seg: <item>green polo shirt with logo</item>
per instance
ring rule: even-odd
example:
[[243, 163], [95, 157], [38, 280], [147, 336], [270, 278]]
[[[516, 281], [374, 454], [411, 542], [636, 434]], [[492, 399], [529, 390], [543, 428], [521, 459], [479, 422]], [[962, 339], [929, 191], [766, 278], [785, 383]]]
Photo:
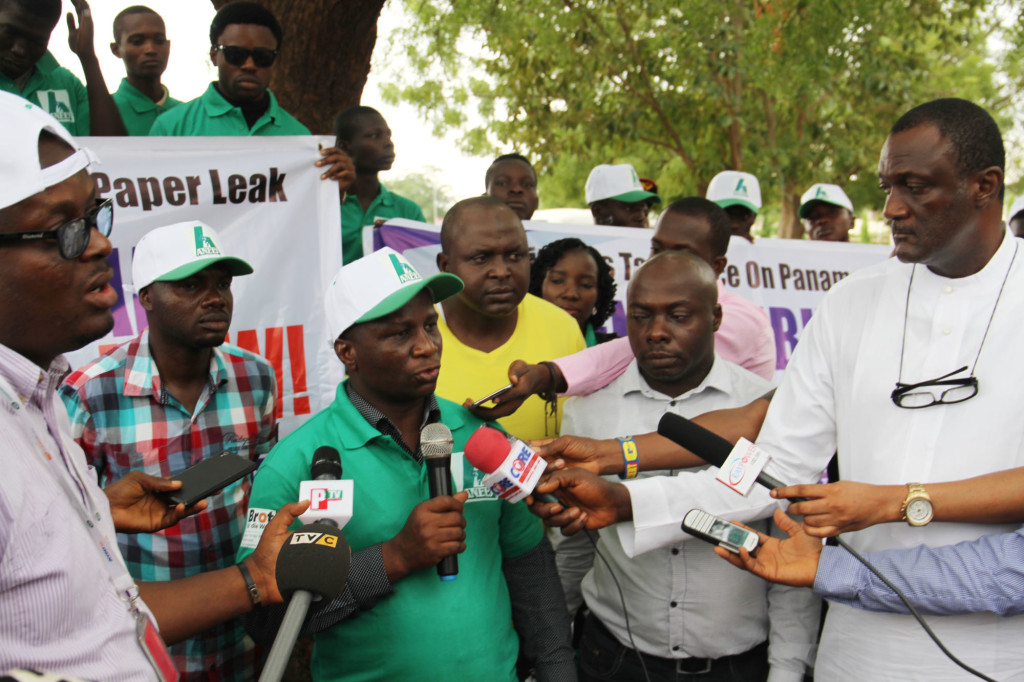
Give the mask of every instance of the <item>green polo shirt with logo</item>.
[[126, 78], [122, 78], [121, 83], [117, 91], [111, 94], [119, 111], [123, 122], [129, 134], [133, 136], [147, 136], [157, 116], [183, 103], [170, 97], [165, 87], [165, 98], [163, 104], [159, 105], [128, 82]]
[[270, 100], [269, 107], [250, 129], [240, 108], [228, 102], [211, 83], [203, 95], [158, 116], [149, 132], [151, 136], [260, 136], [309, 135], [311, 131], [280, 107], [272, 91], [266, 90]]
[[74, 136], [90, 136], [90, 119], [87, 90], [80, 80], [69, 70], [60, 66], [48, 50], [37, 62], [23, 90], [19, 90], [14, 80], [0, 72], [0, 90], [21, 96], [39, 106], [54, 117]]
[[[543, 538], [543, 527], [524, 504], [502, 502], [482, 485], [483, 473], [473, 468], [462, 456], [466, 441], [483, 422], [460, 406], [437, 397], [442, 423], [451, 428], [454, 444], [452, 467], [454, 489], [471, 492], [464, 508], [467, 551], [458, 556], [459, 572], [456, 580], [441, 582], [434, 567], [410, 574], [394, 585], [395, 592], [382, 598], [373, 608], [317, 633], [311, 668], [315, 681], [393, 680], [476, 680], [515, 682], [518, 641], [512, 626], [509, 593], [502, 571], [502, 559], [517, 557], [535, 548]], [[309, 479], [313, 453], [321, 445], [335, 446], [340, 453], [344, 479], [354, 480], [353, 517], [342, 530], [354, 552], [393, 538], [403, 527], [414, 506], [430, 497], [426, 466], [416, 461], [390, 437], [383, 435], [363, 418], [348, 398], [344, 382], [337, 389], [335, 401], [274, 447], [257, 472], [250, 496], [250, 509], [276, 509], [298, 499], [300, 481]], [[236, 557], [240, 561], [253, 552], [243, 546]]]
[[362, 231], [364, 226], [373, 225], [378, 221], [398, 217], [425, 222], [424, 215], [419, 205], [410, 199], [389, 191], [381, 184], [379, 193], [364, 212], [357, 196], [349, 194], [341, 205], [342, 249], [343, 265], [363, 257]]

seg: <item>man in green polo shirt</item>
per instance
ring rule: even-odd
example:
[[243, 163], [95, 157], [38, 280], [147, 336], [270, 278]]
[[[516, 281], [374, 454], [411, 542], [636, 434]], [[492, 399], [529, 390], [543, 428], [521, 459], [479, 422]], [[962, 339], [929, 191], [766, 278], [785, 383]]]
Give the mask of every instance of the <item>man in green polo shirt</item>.
[[93, 24], [90, 10], [85, 0], [72, 0], [78, 17], [77, 28], [70, 12], [68, 18], [70, 47], [79, 57], [86, 79], [86, 86], [72, 73], [59, 65], [47, 48], [52, 31], [61, 15], [61, 0], [0, 0], [0, 89], [20, 96], [38, 105], [55, 118], [74, 136], [98, 135], [118, 136], [126, 134], [115, 104], [106, 87], [93, 46]]
[[253, 2], [233, 2], [224, 6], [214, 17], [210, 31], [211, 47], [210, 58], [218, 71], [218, 80], [212, 83], [203, 95], [158, 117], [150, 130], [150, 135], [177, 136], [310, 135], [310, 130], [280, 107], [275, 96], [268, 88], [273, 67], [284, 32], [271, 11]]
[[[236, 1], [224, 5], [215, 15], [210, 28], [211, 49], [209, 57], [218, 70], [218, 80], [212, 83], [203, 95], [158, 116], [149, 132], [150, 136], [261, 136], [310, 135], [310, 130], [280, 107], [274, 94], [268, 89], [273, 65], [283, 36], [283, 29], [271, 11], [253, 2]], [[352, 162], [342, 150], [333, 147], [321, 150], [316, 165], [326, 169], [321, 175], [322, 179], [337, 180], [342, 187], [350, 184], [355, 175]]]
[[171, 44], [166, 35], [166, 29], [162, 17], [150, 8], [138, 4], [122, 10], [113, 20], [113, 31], [114, 41], [110, 45], [111, 52], [124, 63], [126, 75], [122, 80], [119, 89], [112, 95], [129, 135], [143, 136], [148, 134], [153, 123], [158, 115], [179, 105], [180, 101], [170, 97], [168, 90], [161, 82], [161, 77], [167, 66]]
[[[482, 485], [483, 474], [467, 462], [462, 454], [467, 439], [483, 423], [465, 409], [433, 394], [442, 358], [435, 303], [457, 294], [464, 286], [456, 276], [442, 273], [423, 279], [401, 255], [386, 247], [340, 269], [326, 292], [326, 318], [337, 356], [344, 363], [348, 379], [338, 386], [335, 401], [278, 444], [260, 466], [251, 491], [249, 519], [279, 507], [278, 500], [298, 500], [300, 481], [309, 479], [314, 450], [328, 444], [340, 452], [344, 478], [354, 481], [352, 518], [343, 529], [354, 553], [345, 592], [307, 617], [304, 632], [317, 634], [311, 669], [314, 680], [479, 680], [515, 682], [518, 645], [539, 680], [576, 680], [568, 620], [549, 542], [525, 505], [503, 502]], [[431, 498], [419, 435], [425, 424], [439, 422], [450, 428], [455, 447], [451, 461], [454, 495]], [[457, 579], [442, 582], [434, 568], [442, 558], [459, 553]], [[250, 631], [276, 632], [271, 622], [284, 609], [264, 609]], [[250, 525], [237, 557], [250, 555], [259, 532]]]
[[391, 131], [386, 121], [377, 110], [365, 106], [356, 106], [343, 110], [334, 119], [335, 147], [344, 151], [353, 159], [356, 175], [355, 180], [346, 188], [341, 209], [343, 263], [347, 264], [363, 257], [362, 231], [364, 226], [373, 225], [378, 226], [389, 218], [398, 217], [424, 222], [425, 218], [419, 205], [412, 200], [387, 190], [378, 179], [378, 172], [390, 170], [395, 159], [394, 145], [391, 140]]

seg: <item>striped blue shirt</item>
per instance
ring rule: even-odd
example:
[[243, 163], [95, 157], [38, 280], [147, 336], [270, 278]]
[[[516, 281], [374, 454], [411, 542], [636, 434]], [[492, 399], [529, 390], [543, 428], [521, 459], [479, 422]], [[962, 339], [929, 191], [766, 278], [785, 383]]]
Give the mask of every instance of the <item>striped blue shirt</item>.
[[[978, 539], [935, 548], [924, 546], [875, 552], [864, 555], [884, 576], [900, 589], [921, 614], [944, 615], [990, 612], [1003, 616], [1024, 614], [1024, 527], [1015, 532], [984, 536]], [[844, 549], [837, 547], [825, 547], [821, 556], [813, 591], [832, 601], [872, 611], [908, 613], [907, 608], [895, 593]]]

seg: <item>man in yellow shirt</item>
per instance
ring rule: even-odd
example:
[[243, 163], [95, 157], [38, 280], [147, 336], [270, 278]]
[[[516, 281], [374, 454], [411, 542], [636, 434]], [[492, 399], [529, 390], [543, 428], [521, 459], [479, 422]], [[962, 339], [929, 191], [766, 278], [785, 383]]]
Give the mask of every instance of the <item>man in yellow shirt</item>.
[[[534, 363], [583, 349], [585, 345], [579, 326], [572, 317], [554, 305], [527, 293], [530, 263], [526, 234], [518, 217], [504, 204], [488, 195], [460, 201], [446, 214], [441, 231], [441, 253], [436, 257], [439, 270], [457, 275], [465, 284], [464, 291], [441, 304], [439, 327], [442, 335], [445, 360], [437, 385], [437, 394], [455, 402], [480, 398], [508, 383], [508, 367], [514, 359]], [[506, 430], [520, 438], [538, 438], [557, 435], [559, 414], [546, 414], [544, 400], [533, 395], [514, 414], [499, 421]]]

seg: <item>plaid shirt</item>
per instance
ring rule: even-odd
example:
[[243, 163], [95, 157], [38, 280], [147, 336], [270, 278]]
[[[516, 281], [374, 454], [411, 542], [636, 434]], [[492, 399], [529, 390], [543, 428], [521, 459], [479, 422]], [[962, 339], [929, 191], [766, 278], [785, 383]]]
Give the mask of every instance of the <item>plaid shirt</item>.
[[[213, 350], [209, 379], [191, 415], [163, 385], [148, 345], [148, 330], [70, 375], [59, 390], [68, 409], [74, 436], [106, 484], [136, 469], [162, 478], [176, 474], [204, 459], [227, 450], [255, 461], [267, 453], [278, 439], [274, 417], [276, 385], [272, 367], [261, 357], [227, 344]], [[208, 509], [158, 533], [118, 534], [120, 548], [132, 577], [147, 581], [177, 579], [232, 565], [243, 531], [251, 481], [249, 476], [208, 498]], [[232, 621], [170, 648], [184, 680], [254, 679], [254, 648], [238, 621]]]

